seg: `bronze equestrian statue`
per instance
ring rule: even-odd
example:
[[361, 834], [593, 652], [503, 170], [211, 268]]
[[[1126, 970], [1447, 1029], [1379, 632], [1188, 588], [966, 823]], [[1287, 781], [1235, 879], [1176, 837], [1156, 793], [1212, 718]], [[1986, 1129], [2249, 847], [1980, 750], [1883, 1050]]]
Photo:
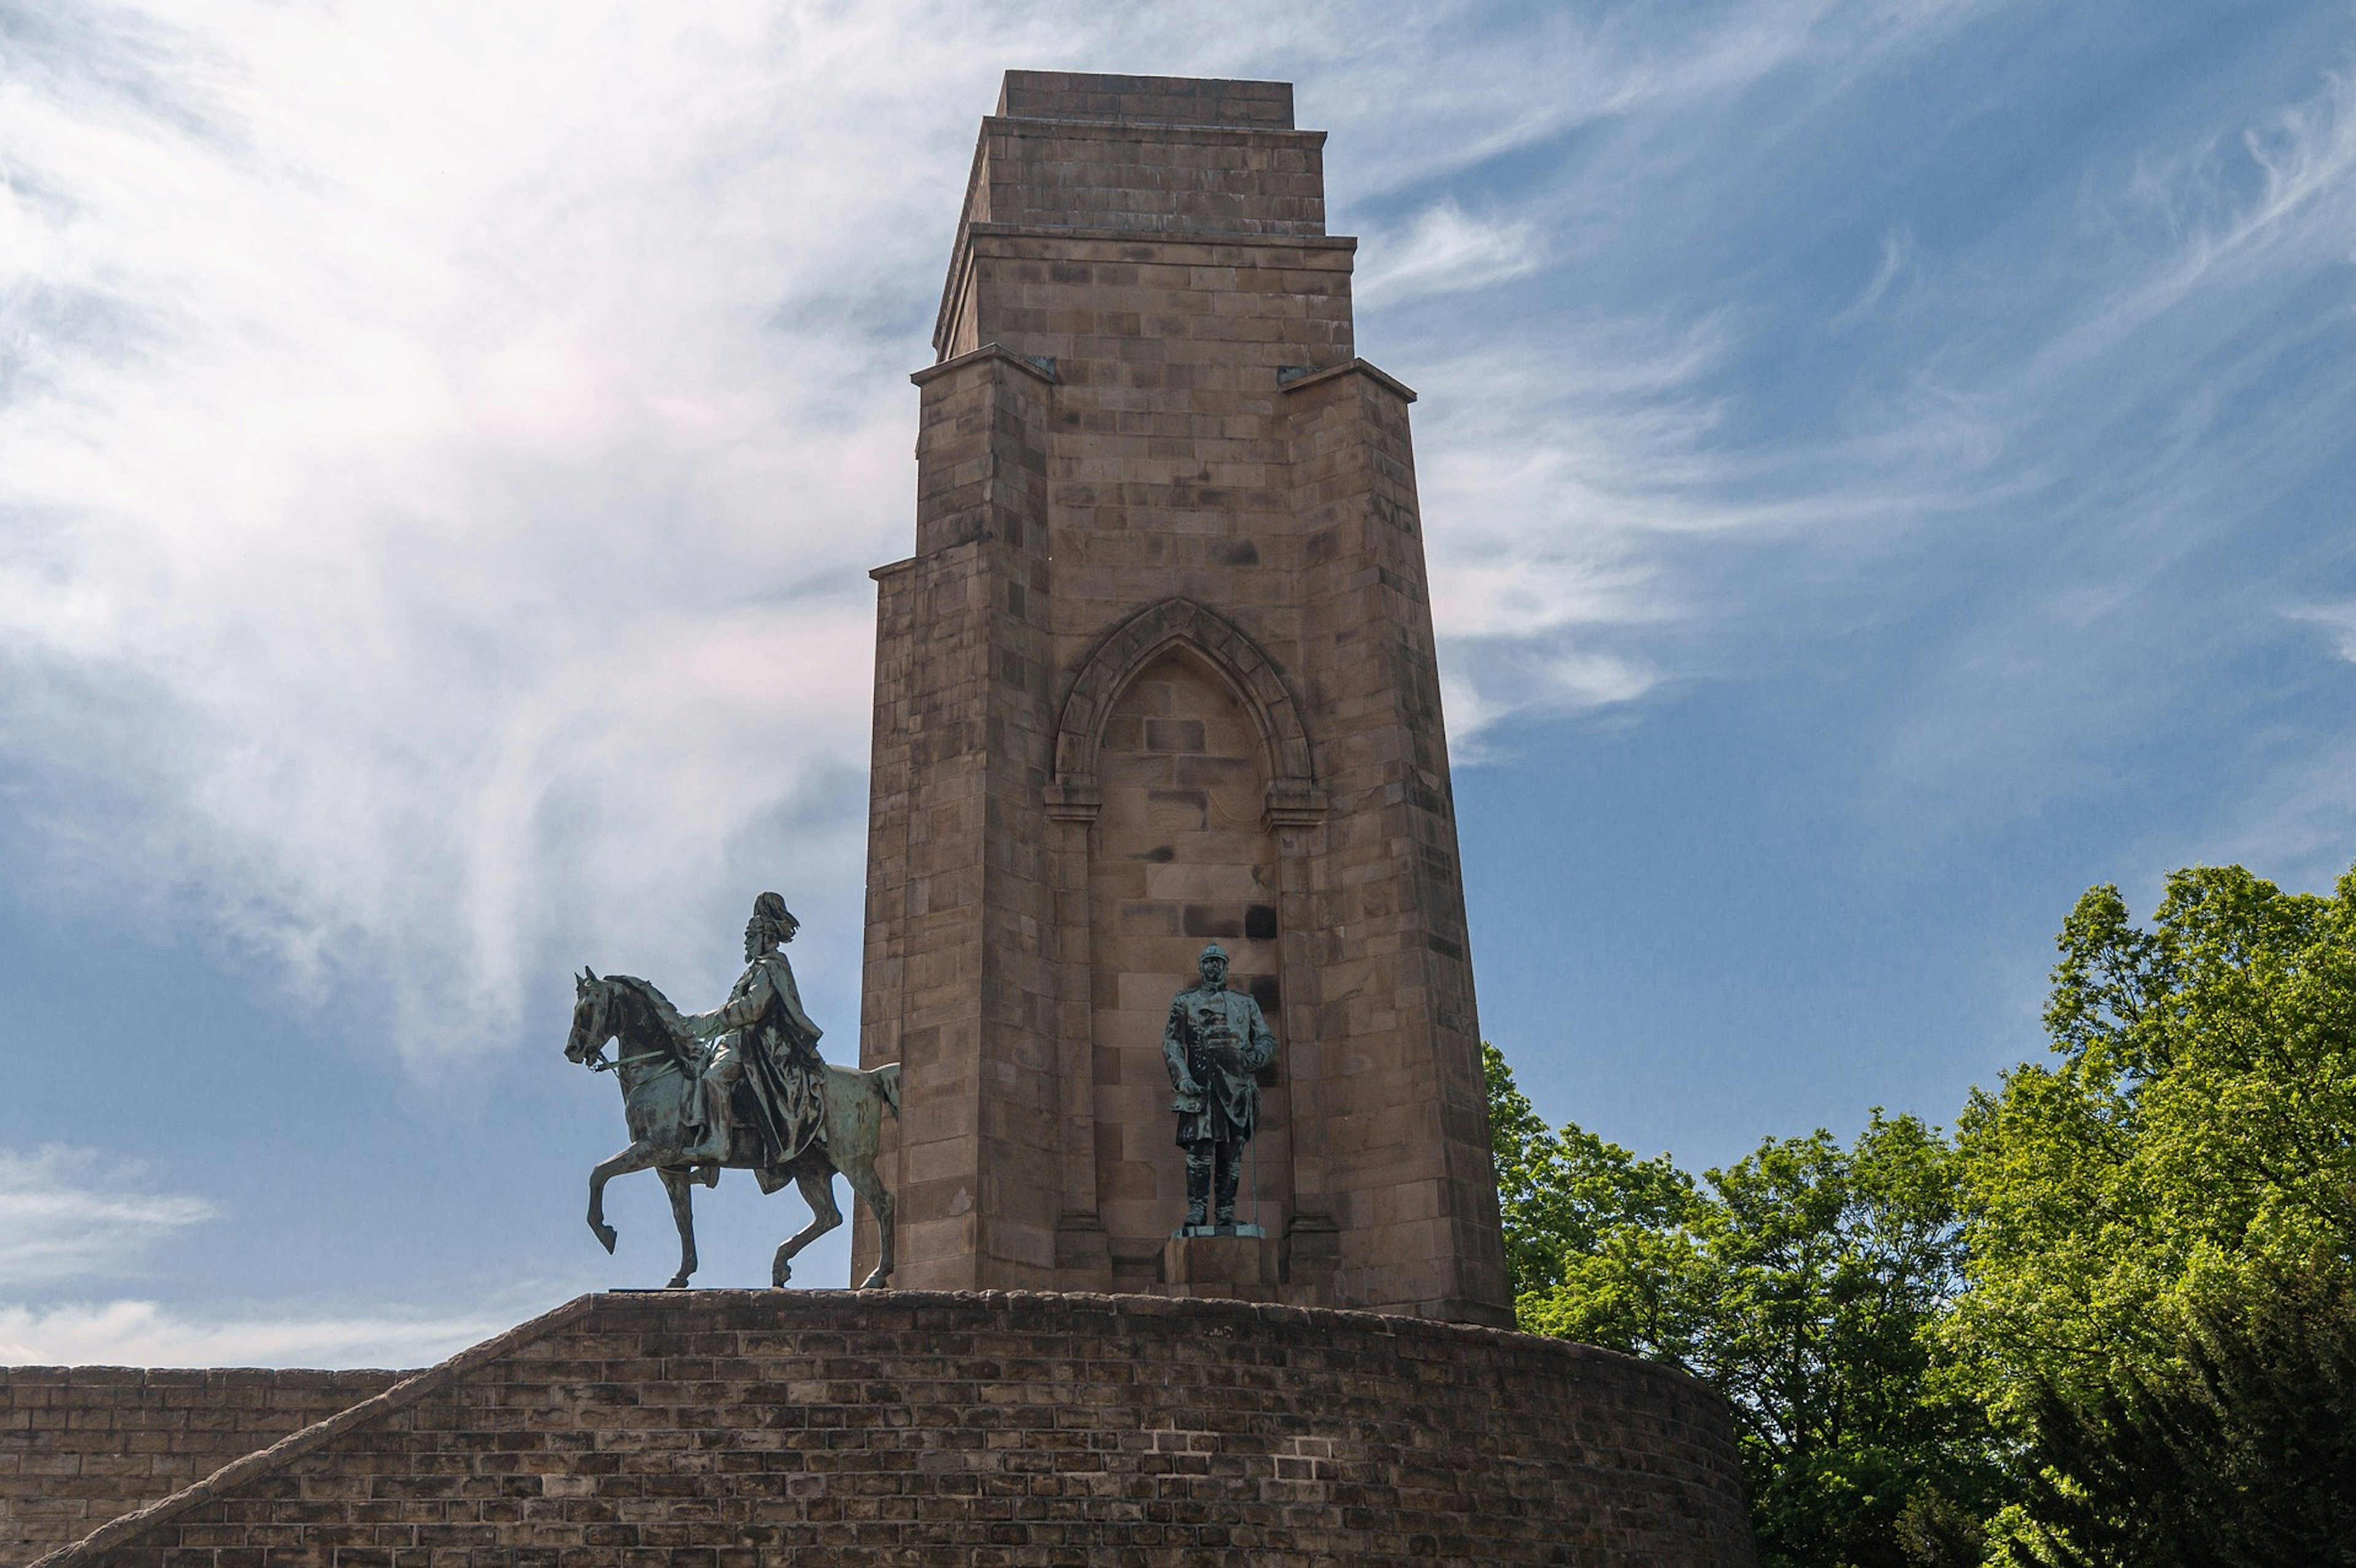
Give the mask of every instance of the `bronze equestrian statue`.
[[[654, 1168], [669, 1191], [681, 1247], [680, 1267], [669, 1285], [682, 1289], [697, 1267], [691, 1184], [697, 1175], [715, 1186], [721, 1168], [751, 1169], [766, 1193], [794, 1181], [813, 1213], [810, 1224], [778, 1246], [771, 1267], [773, 1285], [787, 1283], [792, 1256], [841, 1222], [831, 1179], [839, 1170], [878, 1221], [880, 1259], [861, 1287], [883, 1286], [893, 1269], [894, 1202], [874, 1168], [884, 1114], [898, 1115], [901, 1068], [896, 1062], [868, 1071], [827, 1064], [817, 1053], [818, 1029], [804, 1013], [783, 949], [798, 926], [777, 893], [765, 892], [757, 899], [744, 938], [747, 965], [721, 1008], [683, 1015], [652, 985], [637, 977], [584, 973], [576, 981], [576, 1005], [564, 1054], [574, 1062], [616, 1072], [632, 1143], [591, 1171], [588, 1225], [610, 1253], [617, 1238], [603, 1213], [604, 1185], [614, 1176]], [[603, 1054], [608, 1042], [619, 1045], [616, 1061]]]

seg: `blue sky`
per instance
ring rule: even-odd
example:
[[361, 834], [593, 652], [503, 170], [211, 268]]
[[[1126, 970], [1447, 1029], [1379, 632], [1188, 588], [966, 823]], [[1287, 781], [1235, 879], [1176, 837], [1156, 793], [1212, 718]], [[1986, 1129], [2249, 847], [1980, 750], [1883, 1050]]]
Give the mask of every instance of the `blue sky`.
[[[583, 1288], [659, 1283], [672, 1265], [658, 1189], [617, 1184], [616, 1260], [578, 1222], [584, 1170], [623, 1141], [612, 1089], [560, 1060], [573, 968], [629, 969], [703, 1007], [725, 987], [750, 894], [776, 886], [805, 919], [797, 968], [838, 1055], [854, 1040], [873, 588], [863, 573], [910, 547], [914, 393], [976, 123], [1009, 66], [1289, 78], [1305, 126], [1327, 129], [1332, 227], [1359, 235], [1360, 349], [1411, 386], [1484, 1023], [1547, 1115], [1699, 1165], [1883, 1105], [1949, 1120], [1968, 1088], [2033, 1055], [2052, 932], [2084, 886], [2115, 880], [2145, 909], [2170, 867], [2236, 859], [2294, 887], [2326, 887], [2356, 856], [2356, 12], [2342, 4], [1170, 5], [714, 5], [684, 20], [623, 5], [90, 6], [0, 2], [0, 1360], [413, 1364]], [[754, 1284], [799, 1209], [743, 1189], [703, 1198], [703, 1284]], [[804, 1279], [841, 1280], [842, 1249], [818, 1248]]]

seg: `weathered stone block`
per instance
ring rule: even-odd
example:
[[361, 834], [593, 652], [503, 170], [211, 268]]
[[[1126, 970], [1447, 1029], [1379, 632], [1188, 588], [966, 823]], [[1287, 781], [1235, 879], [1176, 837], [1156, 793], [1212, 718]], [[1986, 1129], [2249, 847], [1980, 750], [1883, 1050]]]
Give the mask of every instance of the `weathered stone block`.
[[1276, 1243], [1270, 1238], [1237, 1235], [1218, 1236], [1173, 1236], [1165, 1243], [1162, 1254], [1162, 1282], [1169, 1285], [1204, 1287], [1202, 1294], [1244, 1294], [1252, 1296], [1280, 1284]]

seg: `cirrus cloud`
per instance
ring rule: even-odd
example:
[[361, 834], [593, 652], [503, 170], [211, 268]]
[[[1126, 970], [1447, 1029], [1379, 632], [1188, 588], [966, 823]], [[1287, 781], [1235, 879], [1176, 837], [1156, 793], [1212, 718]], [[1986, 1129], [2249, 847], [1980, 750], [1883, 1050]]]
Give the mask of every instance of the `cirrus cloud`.
[[137, 1179], [144, 1173], [135, 1163], [109, 1160], [95, 1150], [50, 1145], [26, 1154], [0, 1148], [0, 1288], [20, 1291], [77, 1278], [138, 1272], [139, 1254], [155, 1243], [177, 1232], [218, 1217], [214, 1205], [195, 1195], [142, 1190]]

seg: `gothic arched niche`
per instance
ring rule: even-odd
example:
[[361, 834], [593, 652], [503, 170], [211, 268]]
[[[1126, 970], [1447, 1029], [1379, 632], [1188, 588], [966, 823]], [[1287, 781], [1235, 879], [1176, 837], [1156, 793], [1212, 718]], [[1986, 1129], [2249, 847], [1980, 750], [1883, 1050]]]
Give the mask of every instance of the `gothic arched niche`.
[[1150, 1285], [1163, 1243], [1184, 1215], [1183, 1158], [1175, 1143], [1171, 1085], [1160, 1048], [1173, 995], [1192, 979], [1202, 947], [1215, 940], [1231, 955], [1230, 985], [1255, 993], [1280, 1044], [1276, 1063], [1263, 1077], [1263, 1125], [1248, 1158], [1237, 1210], [1248, 1220], [1256, 1180], [1260, 1222], [1279, 1236], [1290, 1206], [1290, 1120], [1286, 1093], [1279, 976], [1277, 848], [1266, 824], [1269, 754], [1261, 729], [1224, 673], [1183, 642], [1155, 654], [1122, 688], [1106, 713], [1095, 761], [1102, 804], [1091, 833], [1089, 890], [1093, 1064], [1098, 1212], [1111, 1250], [1116, 1289]]

